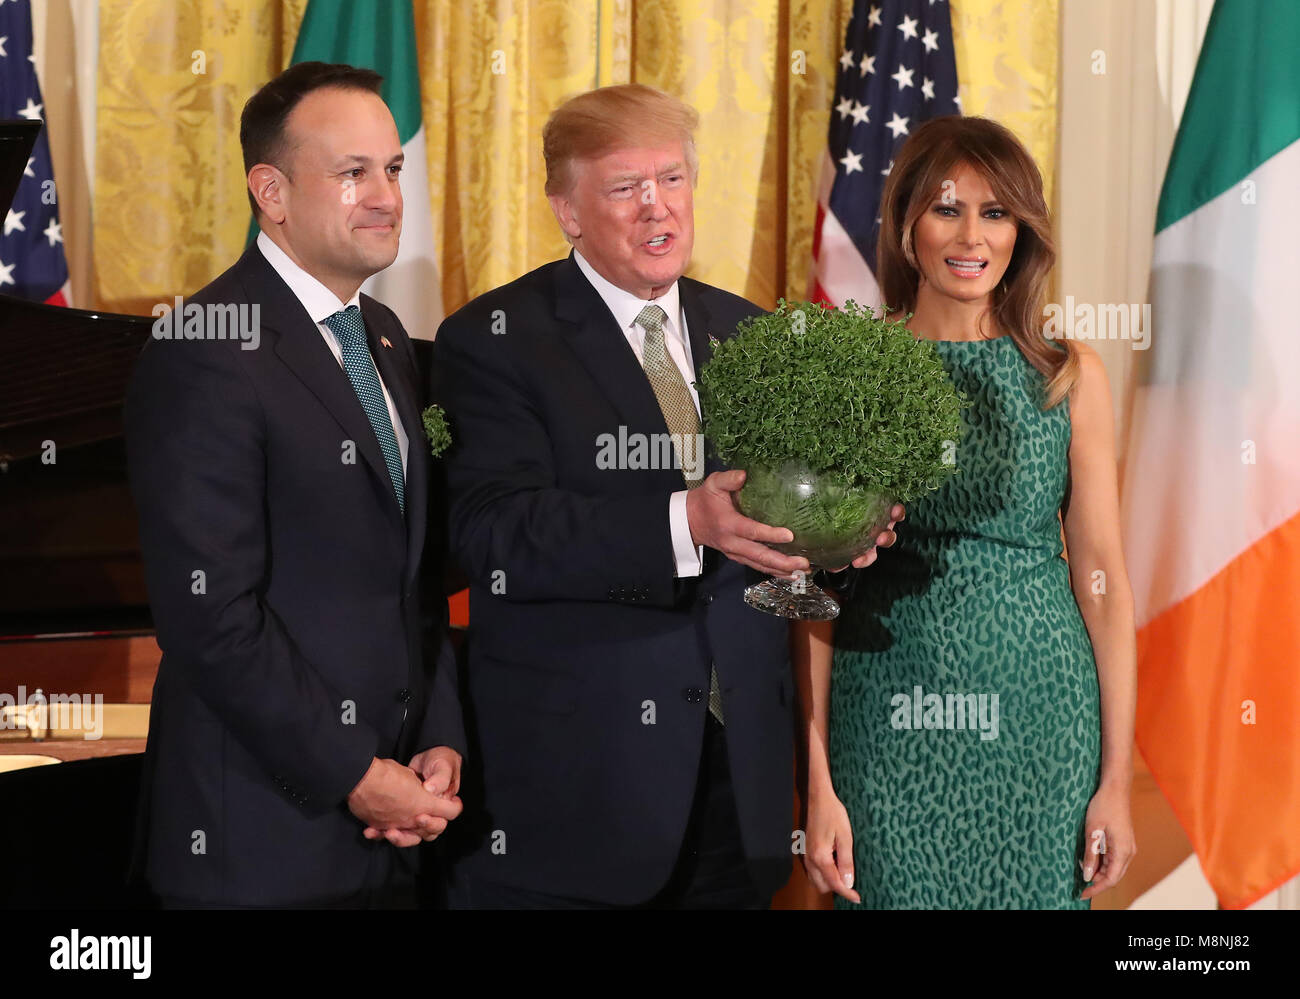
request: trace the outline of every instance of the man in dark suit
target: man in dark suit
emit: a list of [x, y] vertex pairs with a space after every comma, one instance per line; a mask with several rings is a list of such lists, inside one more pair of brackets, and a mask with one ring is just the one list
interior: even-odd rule
[[464, 736], [439, 591], [423, 604], [419, 577], [429, 503], [429, 464], [413, 349], [396, 315], [358, 290], [365, 279], [394, 261], [401, 229], [401, 144], [375, 72], [309, 62], [291, 68], [249, 99], [240, 123], [251, 202], [263, 231], [236, 264], [158, 324], [137, 365], [125, 405], [128, 455], [151, 603], [163, 657], [153, 695], [139, 834], [150, 883], [166, 906], [367, 907], [410, 903], [415, 844], [435, 838], [460, 811], [458, 787]]
[[468, 697], [476, 794], [466, 784], [467, 813], [448, 895], [453, 907], [764, 907], [790, 873], [792, 856], [793, 691], [785, 620], [750, 609], [741, 597], [748, 582], [810, 569], [806, 560], [781, 555], [763, 543], [791, 540], [791, 532], [743, 518], [733, 502], [745, 473], [727, 470], [701, 446], [695, 379], [712, 346], [760, 309], [734, 295], [683, 277], [693, 245], [694, 111], [660, 91], [635, 85], [604, 88], [576, 97], [553, 113], [544, 134], [548, 197], [573, 252], [477, 299], [442, 323], [434, 345], [435, 394], [450, 415], [454, 440], [447, 462], [450, 548], [471, 580]]

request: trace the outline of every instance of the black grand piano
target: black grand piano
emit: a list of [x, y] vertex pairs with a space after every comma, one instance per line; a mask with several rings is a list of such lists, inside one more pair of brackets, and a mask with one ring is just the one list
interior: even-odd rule
[[121, 408], [132, 365], [150, 332], [152, 320], [38, 304], [0, 295], [0, 634], [10, 635], [148, 627], [148, 612], [133, 511], [127, 489]]
[[[151, 332], [152, 319], [49, 306], [0, 294], [0, 693], [16, 700], [20, 691], [103, 696], [104, 703], [147, 704], [156, 662], [134, 512], [127, 484], [121, 408], [133, 364]], [[100, 741], [47, 738], [37, 742], [13, 727], [13, 714], [0, 734], [0, 796], [8, 805], [0, 825], [0, 856], [20, 860], [0, 882], [0, 908], [115, 908], [149, 904], [147, 892], [126, 882], [143, 739], [106, 738]], [[0, 122], [0, 209], [9, 209], [42, 122]], [[62, 759], [60, 764], [9, 770], [2, 765], [34, 756]]]
[[[152, 319], [49, 306], [0, 294], [0, 636], [148, 627], [147, 605], [134, 520], [127, 487], [121, 408], [132, 366], [150, 333]], [[0, 206], [9, 207], [40, 125], [39, 121], [0, 122]]]

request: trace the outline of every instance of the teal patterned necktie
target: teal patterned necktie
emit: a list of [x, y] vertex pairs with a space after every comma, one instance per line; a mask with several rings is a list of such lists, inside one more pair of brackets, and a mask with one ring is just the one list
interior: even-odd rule
[[354, 304], [326, 318], [323, 322], [336, 336], [340, 344], [344, 369], [369, 420], [381, 449], [394, 487], [399, 506], [404, 514], [404, 478], [400, 450], [389, 414], [381, 383], [367, 344], [364, 322], [359, 308]]

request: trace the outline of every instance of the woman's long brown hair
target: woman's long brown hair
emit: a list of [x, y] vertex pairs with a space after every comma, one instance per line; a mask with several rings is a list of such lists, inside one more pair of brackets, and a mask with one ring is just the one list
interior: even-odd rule
[[1067, 340], [1048, 340], [1042, 332], [1048, 275], [1055, 261], [1049, 214], [1043, 195], [1041, 175], [1030, 154], [1008, 129], [992, 120], [976, 116], [945, 116], [926, 121], [903, 144], [887, 179], [881, 198], [881, 226], [877, 246], [877, 277], [884, 302], [892, 310], [911, 312], [915, 309], [921, 276], [913, 245], [914, 226], [921, 215], [940, 194], [944, 180], [952, 177], [964, 163], [983, 176], [1000, 202], [1017, 223], [1016, 243], [1005, 275], [992, 294], [991, 314], [1000, 326], [1008, 331], [1023, 356], [1045, 377], [1043, 409], [1052, 408], [1068, 395], [1079, 374], [1078, 350]]

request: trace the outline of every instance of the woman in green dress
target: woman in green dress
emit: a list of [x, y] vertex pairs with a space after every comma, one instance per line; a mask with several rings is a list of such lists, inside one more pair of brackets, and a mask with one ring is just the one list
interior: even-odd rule
[[906, 316], [913, 334], [933, 341], [955, 383], [970, 399], [954, 454], [958, 472], [936, 491], [910, 504], [895, 541], [858, 580], [836, 623], [798, 623], [791, 632], [804, 724], [805, 866], [812, 881], [844, 908], [1088, 908], [1092, 897], [1118, 882], [1135, 851], [1129, 804], [1135, 692], [1135, 633], [1132, 598], [1121, 552], [1111, 404], [1104, 366], [1086, 343], [1047, 340], [1042, 331], [1044, 294], [1054, 255], [1040, 175], [1029, 154], [1006, 128], [984, 118], [950, 117], [925, 122], [901, 148], [882, 196], [877, 272], [883, 300]]

